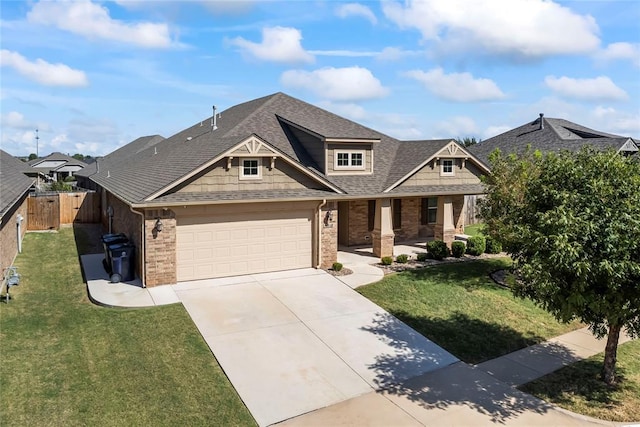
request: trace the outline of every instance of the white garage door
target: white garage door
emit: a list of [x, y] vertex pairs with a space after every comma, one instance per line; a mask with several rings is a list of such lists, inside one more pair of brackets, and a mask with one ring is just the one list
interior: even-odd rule
[[177, 281], [183, 281], [257, 273], [308, 267], [312, 266], [312, 210], [298, 211], [250, 212], [208, 216], [177, 217]]

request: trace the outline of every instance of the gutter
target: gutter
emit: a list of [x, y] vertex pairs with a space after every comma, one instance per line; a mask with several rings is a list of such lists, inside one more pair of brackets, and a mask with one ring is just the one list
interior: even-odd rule
[[322, 231], [322, 226], [321, 209], [327, 204], [327, 200], [323, 198], [323, 201], [318, 205], [317, 212], [318, 233], [317, 238], [317, 252], [316, 269], [321, 269], [322, 249], [322, 243], [321, 245], [322, 237], [321, 235]]
[[141, 243], [140, 241], [141, 249], [141, 257], [142, 261], [141, 270], [141, 280], [143, 288], [146, 288], [146, 265], [145, 258], [146, 260], [145, 247], [146, 236], [145, 229], [145, 219], [144, 214], [140, 212], [135, 210], [130, 205], [130, 211], [136, 215], [140, 215], [141, 219], [142, 226]]

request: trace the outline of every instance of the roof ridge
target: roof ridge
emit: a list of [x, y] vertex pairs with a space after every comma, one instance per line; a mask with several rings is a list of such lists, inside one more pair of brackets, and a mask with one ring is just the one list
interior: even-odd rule
[[244, 103], [233, 106], [230, 108], [235, 108], [247, 103], [259, 101], [262, 99], [264, 100], [261, 105], [254, 109], [251, 113], [247, 115], [234, 126], [225, 133], [222, 137], [227, 137], [233, 131], [238, 128], [239, 128], [253, 116], [260, 111], [262, 111], [266, 105], [270, 104], [278, 95], [285, 95], [281, 92], [277, 92], [270, 95], [265, 96], [254, 100], [248, 101]]

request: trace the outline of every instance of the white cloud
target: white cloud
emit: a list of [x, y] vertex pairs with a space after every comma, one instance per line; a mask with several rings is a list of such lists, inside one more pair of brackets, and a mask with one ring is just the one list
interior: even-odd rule
[[64, 1], [60, 2], [42, 1], [35, 4], [26, 16], [29, 22], [35, 24], [52, 25], [60, 29], [84, 36], [90, 39], [103, 39], [141, 46], [147, 48], [166, 48], [173, 45], [168, 26], [163, 23], [142, 22], [134, 23], [128, 23], [111, 18], [109, 11], [105, 6], [86, 1]]
[[0, 115], [0, 123], [3, 128], [8, 127], [18, 129], [30, 129], [34, 126], [25, 120], [24, 115], [18, 112], [12, 111], [8, 113]]
[[514, 127], [506, 125], [492, 125], [494, 126], [490, 126], [483, 131], [481, 136], [483, 140], [485, 140], [501, 134], [510, 130]]
[[474, 120], [471, 118], [463, 116], [456, 116], [444, 121], [437, 123], [434, 127], [437, 137], [442, 138], [454, 138], [477, 137], [478, 128]]
[[346, 18], [352, 16], [358, 16], [363, 17], [368, 20], [374, 25], [377, 23], [377, 19], [375, 15], [370, 8], [361, 4], [357, 3], [346, 3], [336, 8], [336, 15], [341, 18]]
[[506, 97], [496, 84], [491, 79], [476, 79], [469, 73], [457, 73], [445, 74], [441, 68], [435, 68], [426, 72], [419, 70], [414, 70], [404, 73], [405, 76], [413, 79], [423, 84], [424, 87], [438, 97], [445, 100], [460, 102], [473, 102], [494, 100]]
[[595, 58], [600, 61], [606, 62], [618, 60], [629, 60], [636, 68], [640, 68], [640, 43], [633, 43], [619, 42], [610, 44], [607, 47], [596, 54]]
[[314, 62], [314, 56], [305, 51], [301, 45], [302, 35], [298, 29], [286, 27], [278, 27], [267, 27], [262, 29], [262, 41], [259, 43], [252, 42], [240, 37], [229, 40], [230, 44], [241, 48], [244, 54], [264, 61], [269, 61], [285, 63], [310, 63]]
[[599, 47], [598, 28], [594, 18], [588, 15], [579, 15], [567, 8], [551, 1], [539, 0], [502, 0], [480, 1], [456, 0], [409, 0], [403, 3], [388, 1], [383, 3], [383, 11], [388, 18], [402, 28], [416, 28], [422, 35], [423, 39], [433, 42], [444, 51], [456, 51], [511, 56], [517, 58], [538, 58], [550, 55], [567, 54], [580, 54], [592, 52]]
[[73, 69], [64, 64], [52, 64], [40, 59], [33, 62], [30, 61], [18, 53], [4, 49], [0, 50], [0, 66], [7, 66], [12, 68], [22, 75], [43, 85], [53, 86], [79, 87], [88, 85], [88, 79], [83, 71]]
[[554, 76], [547, 76], [544, 83], [557, 94], [566, 97], [579, 100], [624, 100], [628, 99], [627, 93], [612, 82], [610, 78], [603, 76], [590, 79], [578, 79], [570, 78], [565, 76], [558, 78]]
[[327, 67], [309, 72], [301, 70], [290, 70], [283, 73], [281, 77], [281, 83], [285, 86], [292, 88], [306, 89], [325, 99], [348, 102], [385, 97], [389, 92], [373, 74], [368, 69], [355, 66], [342, 68]]
[[408, 57], [413, 57], [417, 56], [424, 55], [424, 52], [418, 51], [409, 50], [405, 50], [395, 47], [385, 47], [376, 57], [376, 59], [382, 61], [388, 61], [393, 62]]
[[320, 56], [350, 57], [374, 57], [380, 54], [378, 52], [370, 51], [361, 51], [339, 50], [313, 50], [309, 52], [310, 54]]
[[597, 106], [591, 113], [591, 114], [596, 122], [600, 123], [608, 129], [608, 132], [624, 136], [630, 136], [635, 135], [637, 138], [640, 134], [640, 111], [636, 114], [632, 114], [625, 112], [620, 112], [611, 107]]
[[318, 103], [319, 106], [338, 115], [348, 118], [355, 121], [362, 122], [367, 121], [371, 119], [372, 115], [366, 111], [363, 107], [357, 104], [353, 103], [348, 103], [325, 101], [323, 101]]

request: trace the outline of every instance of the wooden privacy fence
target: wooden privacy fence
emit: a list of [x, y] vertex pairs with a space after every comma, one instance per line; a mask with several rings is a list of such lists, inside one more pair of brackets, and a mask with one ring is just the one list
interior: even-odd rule
[[71, 193], [56, 193], [30, 194], [28, 201], [28, 230], [42, 230], [59, 229], [61, 224], [84, 223], [98, 223], [100, 220], [100, 199], [96, 193], [92, 192], [75, 192]]

